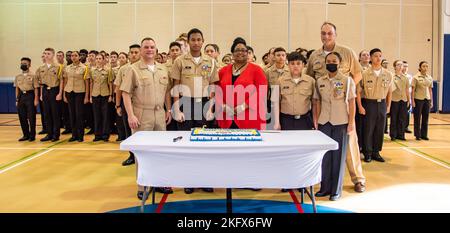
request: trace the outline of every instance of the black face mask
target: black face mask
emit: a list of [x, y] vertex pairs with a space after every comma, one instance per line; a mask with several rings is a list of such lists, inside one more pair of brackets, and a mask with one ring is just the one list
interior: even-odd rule
[[331, 72], [332, 73], [336, 72], [338, 69], [338, 65], [336, 64], [326, 64], [326, 67], [327, 71]]
[[21, 64], [20, 69], [23, 71], [27, 71], [28, 69], [28, 65], [24, 64]]

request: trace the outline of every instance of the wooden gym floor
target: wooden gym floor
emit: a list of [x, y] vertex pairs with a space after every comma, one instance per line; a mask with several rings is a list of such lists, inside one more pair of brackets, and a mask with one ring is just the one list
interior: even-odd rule
[[[68, 143], [69, 135], [62, 135], [60, 142], [54, 143], [49, 142], [43, 143], [38, 140], [43, 137], [39, 134], [35, 142], [20, 142], [16, 140], [22, 136], [17, 116], [13, 114], [0, 114], [0, 212], [106, 212], [140, 205], [136, 195], [135, 166], [122, 167], [121, 163], [129, 154], [119, 150], [119, 143], [115, 142], [116, 136], [111, 137], [112, 142], [92, 142], [93, 136], [87, 135], [83, 143]], [[364, 173], [367, 179], [367, 191], [363, 193], [355, 193], [347, 171], [345, 175], [343, 198], [336, 202], [331, 202], [326, 198], [318, 198], [319, 205], [357, 212], [450, 212], [450, 128], [450, 115], [432, 114], [430, 122], [429, 141], [415, 141], [412, 134], [406, 134], [408, 142], [391, 142], [386, 134], [382, 156], [386, 159], [385, 163], [372, 162], [363, 164]], [[234, 190], [232, 197], [236, 199], [252, 199], [285, 201], [292, 202], [288, 193], [282, 193], [278, 190], [264, 190], [257, 192], [246, 190]], [[211, 194], [198, 192], [187, 196], [181, 189], [175, 189], [175, 193], [169, 196], [168, 202], [184, 200], [213, 199], [225, 199], [225, 193], [222, 188]], [[162, 196], [157, 193], [157, 199]], [[38, 126], [37, 131], [42, 129]]]

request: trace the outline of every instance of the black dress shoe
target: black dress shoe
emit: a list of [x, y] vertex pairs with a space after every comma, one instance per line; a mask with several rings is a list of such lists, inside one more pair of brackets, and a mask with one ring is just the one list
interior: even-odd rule
[[167, 194], [172, 194], [173, 192], [172, 188], [168, 187], [158, 187], [154, 189], [156, 190], [155, 191], [160, 193]]
[[83, 142], [85, 140], [82, 138], [78, 138], [77, 141], [79, 142]]
[[291, 191], [291, 189], [281, 189], [281, 192], [285, 193]]
[[419, 141], [422, 139], [419, 137], [415, 137], [416, 140]]
[[59, 138], [58, 136], [58, 138], [54, 138], [50, 141], [55, 142], [61, 140]]
[[381, 156], [379, 153], [375, 153], [372, 155], [372, 159], [379, 162], [385, 162], [385, 161]]
[[136, 163], [135, 162], [134, 156], [130, 156], [130, 157], [126, 159], [126, 160], [122, 162], [122, 166], [128, 166]]
[[260, 191], [263, 189], [255, 188], [248, 188], [249, 190], [254, 191]]
[[123, 141], [123, 139], [119, 138], [118, 138], [114, 141], [119, 142]]
[[30, 142], [31, 142], [35, 141], [35, 137], [31, 137], [27, 140]]
[[330, 193], [329, 192], [325, 192], [319, 191], [314, 195], [317, 197], [324, 197], [330, 195]]
[[91, 135], [94, 134], [94, 130], [92, 129], [90, 129], [87, 134], [87, 135]]
[[77, 138], [73, 137], [71, 137], [68, 141], [68, 142], [72, 142], [77, 141]]
[[194, 188], [184, 188], [184, 192], [187, 194], [192, 194], [194, 192]]
[[144, 195], [144, 191], [138, 191], [137, 194], [138, 199], [141, 200], [142, 200]]
[[203, 191], [209, 193], [215, 192], [214, 191], [214, 189], [212, 188], [202, 188]]
[[412, 131], [411, 130], [407, 128], [405, 131], [405, 133], [412, 133]]
[[93, 140], [93, 142], [101, 141], [102, 139], [99, 137], [95, 137]]
[[428, 141], [430, 139], [427, 137], [421, 137], [422, 140], [424, 140]]
[[72, 132], [72, 131], [65, 129], [67, 130], [65, 130], [61, 133], [62, 135], [71, 134]]
[[23, 137], [17, 140], [20, 141], [25, 141], [29, 140], [29, 137], [24, 137], [26, 136]]
[[332, 201], [336, 201], [342, 196], [339, 194], [334, 194], [330, 196], [329, 200]]
[[403, 137], [397, 137], [396, 139], [403, 141], [405, 141], [407, 140]]
[[397, 139], [392, 137], [391, 136], [391, 141], [395, 141]]
[[104, 142], [108, 142], [109, 140], [109, 136], [107, 139], [106, 137], [102, 139]]
[[38, 133], [40, 135], [48, 134], [46, 133], [48, 132], [43, 130]]
[[372, 156], [370, 155], [364, 155], [364, 161], [368, 163], [370, 163], [372, 160]]
[[52, 140], [52, 137], [48, 135], [47, 136], [39, 140], [42, 142], [48, 141]]

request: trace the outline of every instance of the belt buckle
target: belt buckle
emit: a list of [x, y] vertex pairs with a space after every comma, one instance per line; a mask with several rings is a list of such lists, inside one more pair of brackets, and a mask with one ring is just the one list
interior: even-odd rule
[[301, 115], [296, 115], [293, 117], [297, 120], [301, 118]]
[[27, 91], [22, 91], [23, 94], [26, 94]]
[[47, 90], [50, 90], [52, 88], [48, 86], [47, 85]]
[[195, 102], [198, 103], [202, 102], [202, 98], [195, 98]]
[[377, 102], [380, 102], [378, 103], [382, 102], [381, 99], [377, 99]]
[[157, 110], [160, 110], [161, 107], [158, 105], [154, 108]]

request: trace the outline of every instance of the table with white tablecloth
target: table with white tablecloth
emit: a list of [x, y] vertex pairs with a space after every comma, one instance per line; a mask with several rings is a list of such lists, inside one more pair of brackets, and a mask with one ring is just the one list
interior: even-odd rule
[[[320, 131], [310, 130], [308, 131], [261, 131], [263, 141], [189, 141], [191, 131], [144, 131], [135, 133], [120, 144], [120, 149], [134, 152], [138, 167], [137, 184], [148, 187], [193, 187], [230, 188], [259, 188], [294, 189], [310, 187], [321, 182], [321, 165], [324, 154], [329, 150], [338, 150], [338, 143]], [[176, 137], [182, 138], [175, 141]]]

